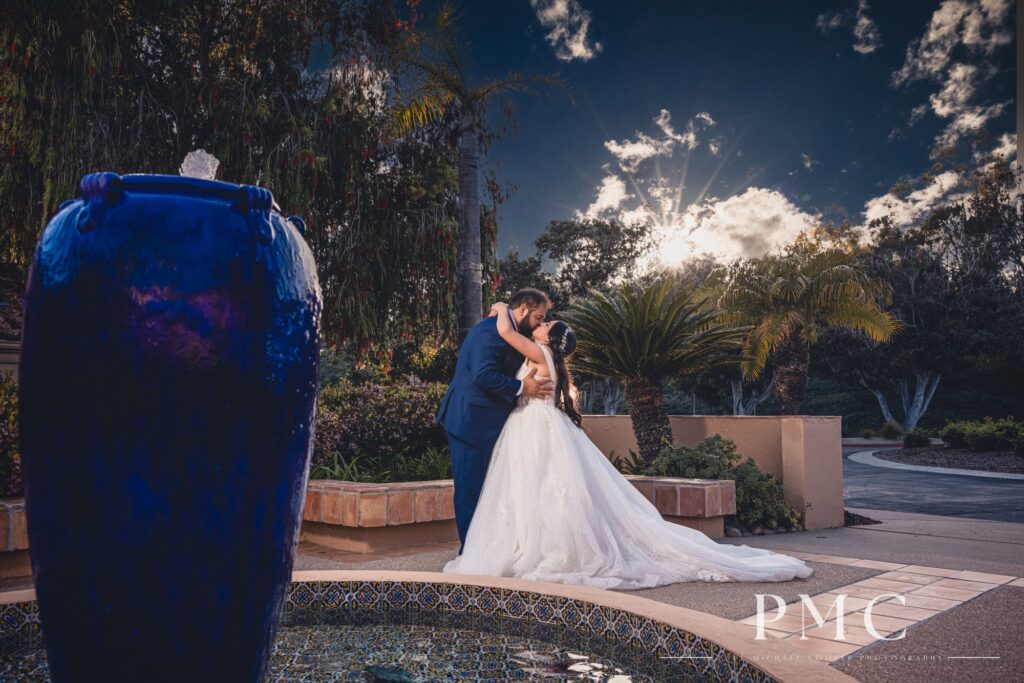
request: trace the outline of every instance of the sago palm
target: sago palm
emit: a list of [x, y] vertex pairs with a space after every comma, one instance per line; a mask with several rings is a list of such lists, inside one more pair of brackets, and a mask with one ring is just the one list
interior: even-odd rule
[[625, 283], [608, 295], [595, 292], [588, 299], [572, 303], [564, 315], [577, 334], [578, 344], [573, 363], [576, 369], [595, 376], [616, 378], [623, 383], [642, 462], [651, 461], [672, 439], [670, 425], [663, 401], [661, 378], [694, 375], [717, 365], [734, 362], [746, 330], [726, 327], [716, 319], [716, 313], [706, 300], [696, 294], [694, 286], [670, 278], [649, 285]]
[[885, 342], [902, 327], [900, 321], [881, 307], [890, 303], [889, 287], [885, 281], [871, 277], [854, 265], [851, 255], [839, 249], [820, 247], [804, 238], [789, 247], [786, 252], [742, 261], [713, 271], [701, 291], [711, 297], [726, 324], [751, 326], [745, 341], [740, 366], [746, 380], [756, 378], [762, 371], [769, 357], [773, 357], [775, 368], [775, 393], [782, 415], [795, 415], [805, 395], [810, 359], [810, 350], [826, 327], [839, 327], [860, 331], [876, 342]]
[[503, 77], [477, 85], [470, 84], [464, 69], [462, 55], [465, 41], [460, 34], [456, 12], [451, 4], [443, 3], [436, 14], [432, 28], [422, 32], [417, 32], [405, 47], [402, 58], [410, 70], [401, 81], [408, 96], [399, 90], [393, 112], [393, 125], [396, 135], [403, 136], [443, 119], [457, 122], [459, 193], [459, 233], [457, 249], [456, 302], [460, 340], [482, 317], [482, 276], [479, 183], [480, 140], [485, 130], [485, 116], [488, 103], [497, 96], [511, 92], [534, 93], [537, 85], [560, 83], [552, 77], [509, 72]]

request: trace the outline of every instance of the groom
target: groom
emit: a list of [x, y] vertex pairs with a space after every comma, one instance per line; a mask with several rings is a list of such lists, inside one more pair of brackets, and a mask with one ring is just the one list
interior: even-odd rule
[[[550, 380], [536, 380], [532, 369], [521, 381], [514, 378], [525, 359], [503, 340], [498, 333], [495, 317], [487, 317], [470, 329], [459, 352], [455, 375], [443, 399], [436, 421], [444, 424], [451, 454], [454, 485], [454, 505], [461, 552], [479, 498], [494, 446], [518, 396], [548, 397], [552, 390]], [[522, 289], [509, 300], [509, 314], [516, 329], [527, 337], [543, 322], [552, 302], [544, 292], [534, 289]]]

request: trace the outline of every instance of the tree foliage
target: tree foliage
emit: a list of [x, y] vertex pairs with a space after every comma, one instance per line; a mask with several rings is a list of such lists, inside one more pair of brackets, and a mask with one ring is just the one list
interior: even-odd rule
[[[883, 344], [860, 335], [836, 330], [827, 335], [825, 361], [829, 369], [837, 376], [863, 387], [875, 397], [884, 420], [902, 430], [913, 430], [928, 409], [943, 377], [972, 363], [989, 367], [1019, 367], [1024, 358], [1019, 340], [1024, 331], [1024, 254], [1021, 249], [1024, 238], [1024, 207], [1014, 193], [1014, 176], [1005, 165], [998, 164], [974, 177], [972, 191], [962, 199], [940, 206], [925, 218], [920, 226], [909, 229], [898, 227], [888, 215], [870, 223], [871, 241], [856, 251], [856, 260], [872, 276], [886, 281], [891, 289], [893, 310], [903, 323], [902, 331]], [[891, 402], [894, 396], [900, 410]]]
[[535, 254], [523, 257], [516, 251], [510, 251], [500, 262], [501, 284], [499, 296], [508, 297], [522, 287], [533, 287], [546, 290], [553, 299], [555, 312], [562, 310], [573, 298], [585, 296], [594, 291], [609, 292], [620, 282], [634, 277], [633, 269], [637, 262], [651, 247], [650, 225], [640, 223], [628, 224], [612, 219], [583, 218], [551, 220], [535, 242]]
[[871, 276], [858, 267], [848, 253], [840, 249], [823, 247], [816, 240], [803, 235], [778, 253], [770, 253], [760, 258], [741, 260], [713, 272], [703, 287], [727, 324], [751, 326], [744, 345], [744, 358], [740, 365], [746, 378], [758, 377], [770, 356], [774, 356], [777, 377], [775, 392], [783, 414], [795, 414], [804, 396], [810, 363], [810, 348], [819, 341], [821, 333], [830, 327], [842, 327], [857, 330], [878, 341], [885, 341], [900, 329], [900, 321], [883, 307], [889, 303], [890, 292], [886, 281]]
[[62, 200], [74, 195], [78, 178], [92, 171], [175, 173], [186, 153], [200, 147], [220, 159], [220, 179], [267, 186], [286, 212], [304, 217], [325, 293], [324, 332], [327, 341], [350, 341], [364, 353], [405, 335], [449, 336], [454, 318], [453, 296], [456, 176], [450, 121], [442, 120], [401, 140], [390, 135], [387, 125], [402, 45], [415, 35], [415, 1], [411, 18], [402, 20], [392, 3], [363, 0], [261, 0], [213, 2], [206, 0], [127, 0], [109, 3], [43, 1], [0, 6], [0, 149], [6, 162], [0, 169], [0, 195], [5, 199], [0, 221], [0, 259], [26, 266], [40, 231]]
[[723, 325], [717, 318], [717, 314], [697, 292], [694, 285], [670, 277], [648, 286], [625, 282], [607, 295], [595, 290], [589, 298], [573, 302], [565, 312], [564, 318], [573, 326], [578, 338], [578, 346], [573, 358], [574, 368], [594, 376], [616, 378], [623, 383], [642, 459], [649, 462], [671, 441], [671, 432], [663, 401], [661, 379], [667, 376], [691, 376], [722, 363], [735, 362], [734, 354], [741, 344], [746, 330]]

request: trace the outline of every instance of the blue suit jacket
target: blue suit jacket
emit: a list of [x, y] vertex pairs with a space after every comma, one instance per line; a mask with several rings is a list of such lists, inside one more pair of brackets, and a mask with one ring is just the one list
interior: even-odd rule
[[497, 317], [487, 317], [470, 329], [460, 350], [454, 377], [443, 399], [436, 421], [443, 423], [446, 431], [464, 441], [485, 449], [492, 449], [514, 405], [522, 381], [514, 379], [525, 358], [504, 341], [497, 332]]

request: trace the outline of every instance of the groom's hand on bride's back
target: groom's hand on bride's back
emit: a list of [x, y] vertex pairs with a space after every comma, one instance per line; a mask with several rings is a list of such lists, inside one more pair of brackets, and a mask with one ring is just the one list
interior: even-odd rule
[[533, 367], [523, 379], [523, 388], [522, 395], [534, 398], [549, 398], [552, 392], [552, 383], [550, 379], [536, 379], [535, 376], [537, 369]]

